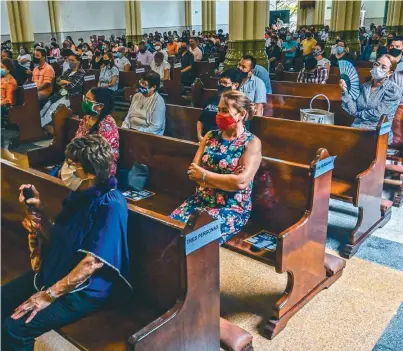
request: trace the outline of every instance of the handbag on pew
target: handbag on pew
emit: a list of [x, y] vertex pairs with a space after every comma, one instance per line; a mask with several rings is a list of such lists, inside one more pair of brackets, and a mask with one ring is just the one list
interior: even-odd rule
[[[334, 113], [330, 112], [330, 102], [326, 95], [320, 94], [318, 94], [312, 98], [309, 109], [300, 109], [300, 120], [304, 122], [314, 123], [321, 124], [329, 124], [333, 125], [334, 123]], [[328, 103], [328, 110], [316, 109], [312, 109], [312, 104], [315, 99], [320, 96], [324, 96]]]
[[145, 186], [149, 176], [149, 169], [147, 165], [139, 163], [135, 163], [130, 170], [126, 169], [119, 169], [119, 187], [121, 191], [134, 190], [139, 191], [143, 190]]

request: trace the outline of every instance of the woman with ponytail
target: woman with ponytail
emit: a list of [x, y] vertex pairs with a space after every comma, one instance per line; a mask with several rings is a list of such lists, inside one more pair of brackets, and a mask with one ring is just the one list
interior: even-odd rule
[[112, 98], [113, 92], [107, 88], [96, 87], [88, 91], [82, 104], [82, 111], [86, 114], [81, 121], [75, 137], [82, 137], [91, 134], [97, 134], [102, 136], [111, 146], [114, 159], [111, 171], [110, 176], [114, 176], [116, 172], [117, 163], [119, 156], [119, 139], [118, 128], [114, 119], [109, 113], [112, 107]]
[[203, 209], [215, 218], [220, 219], [222, 236], [220, 240], [221, 244], [227, 241], [244, 227], [250, 217], [252, 205], [251, 198], [254, 177], [260, 165], [262, 157], [260, 140], [245, 128], [245, 122], [252, 118], [255, 112], [255, 107], [243, 93], [235, 90], [231, 90], [222, 94], [218, 107], [218, 112], [216, 116], [216, 122], [219, 129], [208, 132], [201, 141], [199, 148], [188, 170], [189, 178], [197, 183], [195, 194], [188, 198], [181, 206], [171, 213], [170, 217], [186, 223], [194, 209]]

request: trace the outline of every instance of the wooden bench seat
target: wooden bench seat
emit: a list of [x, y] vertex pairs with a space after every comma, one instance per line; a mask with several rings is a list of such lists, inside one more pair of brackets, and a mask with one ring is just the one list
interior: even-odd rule
[[[329, 157], [327, 150], [319, 150], [308, 163], [302, 164], [264, 158], [257, 179], [265, 172], [269, 172], [276, 194], [272, 200], [272, 207], [268, 208], [260, 204], [255, 198], [260, 191], [255, 186], [252, 217], [242, 232], [226, 243], [226, 247], [273, 265], [279, 273], [288, 272], [289, 283], [284, 294], [274, 308], [272, 319], [267, 322], [266, 335], [271, 339], [285, 327], [289, 319], [308, 301], [323, 289], [330, 285], [341, 276], [344, 267], [342, 263], [332, 276], [326, 275], [325, 254], [325, 247], [327, 227], [327, 218], [331, 181], [331, 171], [314, 179], [313, 173], [318, 162]], [[119, 168], [129, 169], [136, 162], [147, 164], [150, 173], [145, 189], [156, 194], [136, 203], [129, 199], [129, 203], [145, 210], [151, 210], [166, 215], [170, 213], [189, 196], [195, 192], [195, 183], [189, 180], [186, 172], [198, 148], [196, 143], [165, 137], [152, 135], [132, 130], [119, 129], [120, 139], [120, 153]], [[274, 253], [253, 252], [242, 239], [256, 234], [262, 230], [270, 232], [276, 236], [278, 243]], [[35, 168], [46, 163], [46, 159], [40, 157], [41, 150], [36, 150], [34, 162], [29, 151], [30, 166]], [[73, 135], [78, 125], [78, 120], [70, 118], [67, 122], [68, 135]], [[301, 266], [301, 262], [307, 263]]]

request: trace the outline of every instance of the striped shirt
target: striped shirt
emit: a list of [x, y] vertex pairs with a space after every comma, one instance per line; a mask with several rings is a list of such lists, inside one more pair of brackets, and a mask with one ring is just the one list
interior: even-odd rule
[[299, 72], [297, 82], [300, 83], [305, 83], [322, 84], [326, 84], [329, 76], [329, 71], [323, 66], [319, 66], [312, 72], [306, 72], [304, 68]]
[[[371, 129], [376, 129], [377, 126], [380, 119], [383, 114], [387, 116], [389, 121], [392, 121], [402, 96], [402, 89], [389, 79], [386, 79], [382, 85], [378, 87], [375, 91], [371, 93], [372, 81], [363, 84], [360, 88], [360, 95], [355, 102], [348, 93], [342, 93], [342, 105], [343, 109], [355, 118], [353, 122], [352, 127]], [[389, 143], [391, 143], [393, 138], [392, 130], [389, 136]]]

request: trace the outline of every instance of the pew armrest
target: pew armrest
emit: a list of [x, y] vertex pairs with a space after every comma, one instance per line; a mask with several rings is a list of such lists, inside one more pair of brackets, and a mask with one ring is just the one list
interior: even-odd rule
[[253, 339], [252, 335], [240, 327], [226, 320], [227, 319], [220, 318], [220, 346], [226, 351], [240, 351], [249, 349], [252, 343], [252, 339]]
[[336, 256], [326, 253], [325, 256], [325, 262], [324, 260], [326, 272], [328, 276], [332, 276], [336, 274], [340, 271], [344, 269], [346, 265], [346, 261]]

